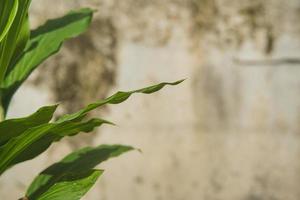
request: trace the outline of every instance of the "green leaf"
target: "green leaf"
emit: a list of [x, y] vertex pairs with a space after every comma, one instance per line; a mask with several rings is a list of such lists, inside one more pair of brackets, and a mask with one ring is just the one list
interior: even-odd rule
[[121, 91], [120, 91], [109, 97], [103, 100], [98, 101], [89, 105], [81, 110], [75, 113], [62, 116], [57, 122], [59, 123], [70, 120], [75, 120], [82, 117], [91, 111], [106, 104], [117, 104], [121, 103], [129, 98], [132, 94], [137, 93], [139, 93], [150, 94], [158, 91], [167, 85], [175, 85], [179, 84], [185, 80], [178, 80], [180, 81], [172, 82], [166, 82], [155, 85], [148, 87], [140, 89], [127, 92]]
[[98, 127], [104, 124], [112, 124], [110, 125], [114, 124], [110, 122], [102, 119], [92, 119], [86, 122], [67, 122], [63, 124], [56, 124], [56, 126], [47, 133], [43, 133], [46, 134], [40, 138], [32, 143], [29, 147], [24, 150], [12, 161], [11, 165], [14, 165], [21, 162], [32, 159], [42, 153], [54, 142], [56, 142], [67, 136], [74, 136], [79, 133], [82, 132], [88, 133], [94, 130], [94, 128]]
[[28, 9], [30, 4], [31, 0], [21, 0], [16, 2], [18, 2], [18, 8], [16, 14], [10, 27], [7, 33], [3, 39], [0, 44], [0, 84], [2, 85], [3, 82], [6, 74], [10, 64], [11, 63], [16, 61], [14, 59], [18, 57], [22, 52], [26, 44], [29, 37]]
[[51, 106], [46, 106], [41, 108], [31, 115], [23, 118], [5, 120], [5, 121], [0, 122], [0, 146], [7, 142], [10, 139], [18, 136], [26, 130], [33, 127], [38, 126], [42, 124], [48, 123], [52, 118], [55, 111], [57, 107], [57, 105], [53, 105]]
[[71, 12], [65, 16], [60, 18], [47, 21], [44, 25], [31, 32], [31, 38], [25, 49], [25, 51], [23, 54], [14, 65], [10, 67], [11, 69], [7, 74], [4, 81], [1, 86], [3, 91], [2, 102], [4, 107], [6, 111], [10, 101], [15, 92], [31, 73], [35, 69], [45, 60], [50, 56], [57, 52], [60, 48], [63, 42], [67, 39], [75, 37], [84, 32], [88, 27], [92, 19], [93, 11], [89, 9], [83, 9]]
[[0, 174], [1, 174], [10, 167], [18, 163], [31, 159], [35, 157], [44, 151], [50, 146], [52, 142], [58, 141], [62, 138], [66, 136], [73, 136], [81, 132], [91, 132], [94, 128], [99, 126], [105, 123], [111, 123], [107, 121], [99, 119], [92, 119], [86, 122], [75, 122], [69, 121], [62, 123], [54, 123], [44, 124], [27, 130], [17, 137], [11, 139], [4, 145], [0, 149]]
[[85, 172], [77, 173], [69, 173], [61, 177], [60, 178], [53, 186], [39, 197], [37, 198], [32, 198], [32, 200], [78, 200], [85, 195], [94, 184], [101, 175], [104, 172], [101, 170], [90, 170]]
[[20, 27], [19, 33], [16, 40], [16, 45], [14, 51], [14, 53], [11, 59], [8, 70], [7, 70], [6, 74], [10, 72], [18, 60], [18, 59], [22, 54], [27, 43], [30, 37], [30, 31], [29, 18], [28, 14], [24, 14], [23, 19], [23, 21]]
[[0, 43], [6, 35], [10, 28], [17, 13], [18, 7], [18, 0], [2, 0], [1, 4], [0, 5]]
[[71, 115], [65, 115], [55, 122], [41, 125], [27, 130], [18, 136], [11, 139], [4, 145], [0, 149], [0, 158], [2, 158], [0, 161], [0, 174], [10, 167], [18, 163], [35, 157], [44, 151], [50, 146], [52, 142], [57, 141], [66, 136], [72, 136], [82, 131], [84, 132], [88, 132], [92, 131], [95, 127], [102, 125], [104, 123], [111, 123], [107, 121], [100, 119], [93, 119], [89, 121], [85, 122], [81, 122], [88, 113], [89, 112], [97, 108], [106, 104], [117, 104], [122, 102], [129, 98], [132, 94], [137, 93], [142, 93], [149, 94], [157, 91], [161, 89], [167, 85], [176, 85], [182, 82], [183, 80], [170, 83], [162, 83], [141, 89], [128, 92], [118, 92], [110, 97], [101, 101], [96, 102]]
[[27, 191], [26, 196], [30, 199], [39, 199], [39, 197], [60, 180], [60, 177], [63, 177], [65, 174], [70, 173], [74, 174], [82, 172], [91, 170], [104, 161], [110, 159], [108, 158], [116, 157], [120, 155], [134, 149], [130, 146], [116, 145], [101, 145], [97, 147], [87, 147], [76, 151], [70, 154], [60, 161], [52, 165], [39, 174], [34, 180], [29, 187]]

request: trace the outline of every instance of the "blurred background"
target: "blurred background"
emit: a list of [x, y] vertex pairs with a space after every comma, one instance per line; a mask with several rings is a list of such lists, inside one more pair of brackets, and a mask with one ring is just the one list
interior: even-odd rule
[[34, 73], [14, 98], [9, 116], [14, 117], [26, 115], [33, 112], [39, 107], [45, 104], [61, 103], [59, 114], [72, 112], [95, 100], [104, 98], [118, 90], [131, 90], [164, 81], [171, 81], [188, 78], [182, 85], [170, 87], [152, 95], [136, 95], [121, 105], [111, 105], [97, 111], [93, 115], [102, 116], [116, 123], [117, 127], [103, 126], [93, 136], [84, 134], [76, 138], [66, 139], [62, 143], [53, 145], [48, 151], [36, 159], [17, 166], [5, 173], [0, 182], [0, 192], [3, 199], [16, 199], [23, 196], [23, 192], [35, 175], [47, 166], [59, 160], [69, 152], [83, 146], [106, 143], [113, 144], [118, 143], [132, 145], [141, 149], [144, 153], [132, 152], [107, 162], [100, 166], [107, 171], [94, 188], [86, 196], [84, 200], [300, 200], [300, 24], [300, 0], [121, 0], [74, 0], [70, 1], [54, 0], [33, 0], [31, 10], [31, 23], [34, 28], [44, 23], [46, 19], [61, 16], [71, 9], [88, 6], [97, 9], [92, 25], [87, 33], [65, 43], [61, 52], [47, 61], [40, 70]]

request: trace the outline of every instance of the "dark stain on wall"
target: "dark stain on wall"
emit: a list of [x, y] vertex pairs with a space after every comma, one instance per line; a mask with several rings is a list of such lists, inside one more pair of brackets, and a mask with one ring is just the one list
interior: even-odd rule
[[267, 5], [265, 1], [259, 0], [254, 0], [256, 1], [252, 1], [247, 5], [241, 8], [239, 12], [244, 18], [244, 21], [245, 25], [249, 27], [250, 37], [255, 40], [256, 37], [258, 32], [263, 31], [264, 33], [264, 46], [262, 50], [263, 50], [265, 54], [269, 54], [273, 51], [275, 43], [275, 36], [274, 29], [273, 25], [269, 19], [267, 11]]
[[[60, 101], [63, 103], [65, 112], [73, 112], [77, 110], [81, 107], [92, 101], [103, 98], [106, 96], [110, 88], [114, 85], [115, 81], [117, 62], [116, 56], [117, 46], [116, 30], [109, 19], [102, 20], [98, 19], [93, 22], [89, 32], [73, 40], [67, 42], [65, 46], [65, 51], [72, 55], [72, 59], [66, 61], [64, 54], [57, 60], [57, 64], [52, 71], [52, 76], [55, 77], [55, 81], [52, 86], [56, 101]], [[66, 65], [63, 68], [62, 65]], [[64, 74], [61, 77], [60, 74]]]
[[[226, 2], [228, 1], [205, 0], [189, 0], [187, 4], [191, 14], [191, 32], [193, 43], [191, 44], [197, 44], [202, 41], [209, 42], [209, 43], [225, 50], [231, 48], [239, 49], [244, 41], [251, 39], [257, 46], [259, 51], [267, 55], [272, 53], [275, 47], [277, 37], [278, 27], [274, 25], [276, 22], [270, 14], [267, 3], [262, 0], [244, 1], [242, 2], [238, 1]], [[239, 22], [236, 21], [238, 15], [240, 18]]]
[[[43, 73], [39, 73], [38, 77], [34, 80], [35, 84], [45, 83], [44, 79], [47, 79], [47, 84], [49, 84], [52, 96], [55, 102], [60, 102], [60, 109], [58, 115], [74, 112], [94, 101], [105, 98], [110, 90], [114, 86], [117, 66], [117, 56], [118, 44], [117, 31], [110, 18], [95, 18], [88, 32], [78, 37], [66, 42], [59, 54], [55, 56], [46, 63], [43, 69]], [[94, 139], [88, 135], [82, 134], [74, 139], [70, 137], [69, 142], [72, 146], [76, 147], [82, 143], [90, 143]], [[99, 115], [101, 111], [94, 111]]]
[[218, 19], [220, 15], [220, 12], [215, 0], [190, 0], [188, 4], [187, 4], [191, 14], [192, 24], [193, 22], [192, 28], [192, 32], [190, 33], [194, 34], [194, 36], [198, 37], [205, 33], [209, 32], [213, 32], [217, 34], [216, 24]]

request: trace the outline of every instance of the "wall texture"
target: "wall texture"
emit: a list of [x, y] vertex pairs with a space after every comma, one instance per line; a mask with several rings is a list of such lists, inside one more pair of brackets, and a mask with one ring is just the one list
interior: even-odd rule
[[36, 27], [50, 17], [61, 15], [70, 9], [82, 6], [91, 6], [98, 10], [90, 31], [78, 38], [67, 42], [60, 53], [46, 62], [41, 70], [31, 76], [24, 87], [16, 94], [9, 116], [14, 117], [31, 113], [40, 106], [58, 101], [62, 103], [59, 113], [71, 112], [96, 99], [103, 98], [117, 90], [127, 90], [167, 80], [187, 79], [181, 86], [166, 89], [156, 94], [149, 96], [137, 95], [122, 105], [110, 106], [94, 113], [96, 115], [103, 115], [117, 123], [117, 127], [102, 127], [92, 138], [84, 135], [76, 139], [67, 139], [61, 144], [54, 144], [49, 151], [35, 160], [20, 165], [7, 172], [0, 181], [0, 192], [2, 199], [17, 199], [36, 173], [78, 147], [103, 143], [116, 143], [129, 144], [142, 149], [143, 153], [133, 152], [100, 166], [107, 171], [85, 200], [241, 200], [300, 200], [300, 98], [299, 94], [300, 78], [300, 2], [296, 0], [283, 1], [279, 0], [95, 0], [84, 1], [33, 0], [31, 23]]

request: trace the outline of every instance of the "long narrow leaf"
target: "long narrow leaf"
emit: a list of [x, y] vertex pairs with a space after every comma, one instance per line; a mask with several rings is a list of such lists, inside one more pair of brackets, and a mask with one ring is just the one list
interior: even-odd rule
[[82, 117], [87, 113], [93, 110], [106, 104], [117, 104], [121, 103], [129, 98], [132, 94], [137, 93], [150, 94], [156, 92], [160, 90], [167, 85], [175, 85], [179, 84], [185, 80], [179, 80], [181, 81], [171, 82], [166, 82], [155, 85], [148, 87], [140, 89], [127, 92], [121, 91], [120, 91], [109, 97], [103, 100], [98, 101], [89, 105], [81, 110], [75, 113], [62, 116], [57, 122], [58, 123], [59, 123], [70, 120], [75, 120]]

